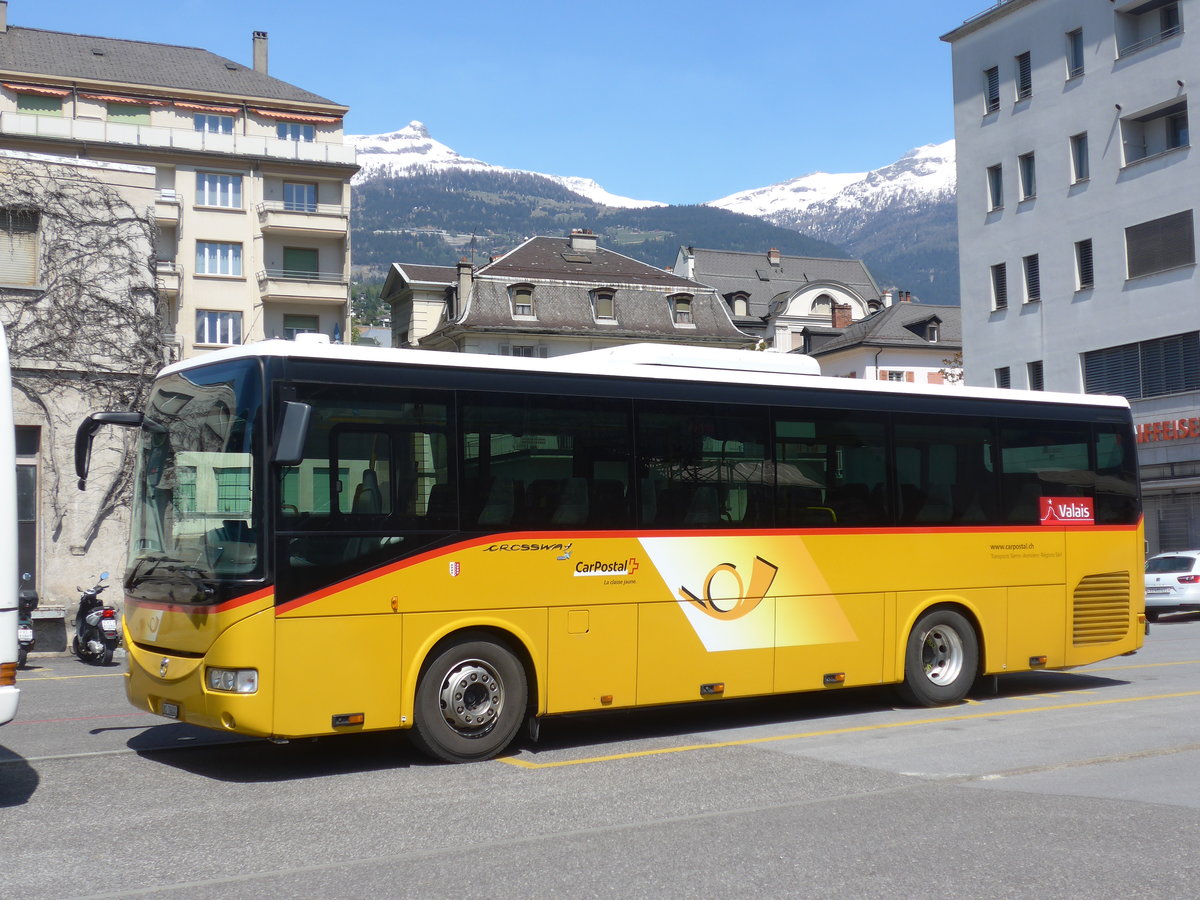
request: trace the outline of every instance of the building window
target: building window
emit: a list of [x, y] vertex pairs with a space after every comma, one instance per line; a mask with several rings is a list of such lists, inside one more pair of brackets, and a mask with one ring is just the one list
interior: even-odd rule
[[693, 299], [692, 295], [684, 294], [678, 294], [667, 298], [671, 309], [673, 324], [678, 325], [693, 325], [692, 303]]
[[307, 280], [319, 278], [319, 251], [315, 248], [283, 247], [283, 277]]
[[1030, 97], [1032, 93], [1032, 80], [1031, 57], [1028, 51], [1017, 56], [1015, 60], [1016, 66], [1016, 97], [1018, 101]]
[[195, 343], [209, 345], [237, 345], [241, 343], [242, 312], [205, 310], [197, 310]]
[[1160, 108], [1122, 118], [1121, 131], [1126, 165], [1175, 149], [1189, 146], [1187, 99], [1183, 98]]
[[1092, 239], [1085, 239], [1075, 243], [1075, 249], [1077, 273], [1077, 284], [1079, 290], [1086, 290], [1094, 287]]
[[927, 340], [932, 343], [940, 342], [940, 327], [939, 323], [935, 321], [931, 321], [927, 326], [926, 335]]
[[1031, 199], [1036, 196], [1036, 170], [1034, 153], [1022, 154], [1018, 159], [1022, 198], [1024, 200]]
[[1040, 360], [1027, 363], [1028, 384], [1030, 390], [1035, 390], [1040, 391], [1044, 390], [1043, 361]]
[[290, 211], [317, 212], [317, 185], [313, 183], [298, 183], [284, 182], [283, 189], [284, 209]]
[[538, 348], [533, 345], [512, 345], [510, 356], [524, 358], [538, 358]]
[[885, 372], [887, 382], [906, 382], [906, 373], [902, 371], [889, 370]]
[[287, 140], [301, 142], [313, 142], [315, 138], [315, 128], [313, 124], [277, 122], [277, 137], [281, 140]]
[[1000, 105], [999, 84], [999, 67], [992, 67], [984, 71], [985, 92], [984, 90], [985, 106], [985, 114], [989, 114], [998, 110]]
[[534, 286], [527, 284], [520, 284], [509, 287], [510, 299], [512, 307], [512, 313], [514, 317], [535, 317], [535, 310], [533, 296]]
[[744, 292], [736, 292], [726, 296], [732, 315], [737, 316], [749, 316], [749, 295]]
[[107, 122], [135, 125], [150, 125], [150, 109], [149, 105], [139, 104], [109, 102], [107, 108]]
[[26, 209], [0, 208], [0, 284], [27, 286], [33, 286], [38, 283], [39, 265], [39, 230], [40, 218], [38, 212]]
[[1193, 217], [1192, 209], [1179, 213], [1125, 228], [1128, 279], [1180, 267], [1195, 264], [1195, 251]]
[[1074, 78], [1080, 76], [1084, 73], [1084, 56], [1083, 33], [1082, 29], [1077, 29], [1066, 34], [1067, 48], [1067, 78]]
[[1003, 173], [1001, 164], [998, 164], [987, 168], [987, 174], [990, 210], [997, 210], [1003, 208]]
[[196, 113], [193, 118], [195, 132], [232, 135], [234, 128], [234, 120], [232, 116], [212, 114]]
[[1119, 59], [1146, 49], [1182, 33], [1183, 29], [1178, 2], [1163, 2], [1141, 3], [1131, 11], [1116, 14], [1116, 36]]
[[237, 175], [201, 172], [196, 172], [196, 205], [238, 209], [242, 208], [242, 175]]
[[991, 265], [991, 274], [993, 301], [993, 310], [999, 310], [1007, 308], [1007, 290], [1006, 263]]
[[1083, 353], [1085, 392], [1123, 395], [1132, 400], [1200, 390], [1200, 332], [1191, 332]]
[[1007, 389], [1011, 387], [1010, 367], [1001, 367], [994, 370], [995, 384], [997, 388]]
[[18, 113], [24, 114], [61, 117], [63, 101], [61, 97], [55, 97], [30, 94], [18, 94], [16, 100], [16, 108]]
[[592, 291], [592, 300], [594, 317], [596, 321], [615, 321], [615, 291], [605, 289]]
[[1081, 182], [1090, 179], [1090, 165], [1087, 133], [1084, 132], [1070, 137], [1071, 156], [1073, 172], [1073, 179], [1075, 183]]
[[319, 333], [319, 316], [313, 315], [284, 314], [283, 323], [284, 338], [294, 340], [298, 334]]
[[1025, 283], [1025, 302], [1031, 302], [1040, 301], [1041, 297], [1040, 288], [1040, 269], [1039, 258], [1036, 253], [1023, 258], [1023, 267]]
[[235, 243], [198, 241], [196, 247], [196, 275], [242, 276], [242, 244]]

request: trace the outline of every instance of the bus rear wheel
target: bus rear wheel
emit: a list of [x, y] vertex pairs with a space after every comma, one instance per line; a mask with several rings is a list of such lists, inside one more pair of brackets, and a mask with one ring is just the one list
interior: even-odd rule
[[916, 705], [933, 706], [957, 702], [965, 697], [977, 675], [979, 657], [978, 640], [974, 629], [965, 616], [951, 609], [933, 609], [919, 619], [908, 638], [905, 659], [905, 679], [898, 689], [903, 699]]
[[481, 638], [461, 640], [440, 651], [426, 667], [418, 683], [412, 739], [418, 749], [437, 760], [449, 762], [466, 762], [490, 759], [500, 753], [513, 739], [525, 715], [528, 697], [528, 683], [523, 665], [508, 648], [492, 640]]

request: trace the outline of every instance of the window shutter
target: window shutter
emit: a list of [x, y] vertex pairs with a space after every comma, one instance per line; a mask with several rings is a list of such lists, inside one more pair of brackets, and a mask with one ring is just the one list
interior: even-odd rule
[[1088, 352], [1083, 355], [1085, 392], [1118, 395], [1131, 399], [1142, 397], [1138, 347], [1135, 343], [1121, 346]]
[[994, 309], [998, 310], [1007, 308], [1007, 291], [1006, 264], [1002, 263], [991, 266], [994, 305]]
[[35, 285], [38, 279], [38, 213], [31, 211], [0, 209], [0, 284]]
[[1009, 389], [1011, 385], [1010, 371], [1008, 367], [995, 368], [996, 388]]
[[510, 345], [506, 344], [501, 344], [499, 348], [499, 353], [503, 356], [507, 356], [511, 355], [511, 349]]
[[1179, 213], [1125, 228], [1127, 255], [1128, 277], [1133, 278], [1139, 276], [1195, 263], [1195, 251], [1192, 210]]
[[1031, 96], [1032, 91], [1031, 72], [1031, 57], [1029, 51], [1021, 54], [1016, 58], [1017, 64], [1017, 74], [1018, 78], [1017, 99], [1023, 99]]
[[1026, 287], [1026, 299], [1028, 303], [1041, 300], [1040, 287], [1040, 269], [1039, 256], [1035, 254], [1024, 258], [1024, 263]]
[[1193, 332], [1140, 343], [1143, 396], [1152, 397], [1200, 389], [1200, 332]]
[[993, 67], [985, 70], [985, 82], [986, 86], [985, 103], [985, 111], [988, 113], [993, 112], [999, 109], [999, 71], [998, 67]]
[[1093, 256], [1092, 239], [1086, 239], [1076, 243], [1077, 252], [1078, 274], [1079, 286], [1080, 290], [1094, 287]]

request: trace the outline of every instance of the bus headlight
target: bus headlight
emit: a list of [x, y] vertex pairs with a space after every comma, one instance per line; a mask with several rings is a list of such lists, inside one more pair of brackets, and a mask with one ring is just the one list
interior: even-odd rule
[[256, 669], [231, 669], [208, 667], [207, 672], [207, 685], [209, 690], [245, 694], [251, 694], [256, 692], [258, 687], [258, 674]]

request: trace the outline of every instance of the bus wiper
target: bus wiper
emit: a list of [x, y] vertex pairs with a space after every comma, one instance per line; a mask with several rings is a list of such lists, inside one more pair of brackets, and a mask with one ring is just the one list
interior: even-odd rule
[[194, 564], [185, 563], [181, 560], [171, 560], [172, 563], [178, 563], [178, 565], [168, 565], [165, 571], [182, 575], [190, 581], [199, 595], [206, 599], [213, 595], [215, 589], [205, 580], [211, 576], [207, 571]]
[[[147, 555], [139, 557], [135, 560], [133, 567], [127, 577], [131, 588], [135, 587], [151, 574], [164, 562], [183, 562], [164, 554], [158, 555]], [[148, 563], [145, 573], [141, 572], [142, 565]]]

